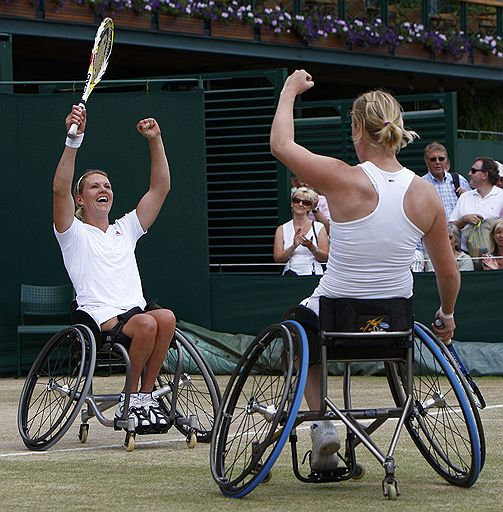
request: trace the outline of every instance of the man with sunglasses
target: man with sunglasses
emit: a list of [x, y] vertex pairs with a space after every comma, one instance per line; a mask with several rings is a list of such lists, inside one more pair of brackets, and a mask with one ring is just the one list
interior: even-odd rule
[[457, 173], [449, 172], [450, 164], [445, 146], [437, 142], [433, 142], [424, 148], [424, 158], [429, 172], [423, 176], [424, 179], [434, 185], [441, 199], [445, 209], [447, 219], [449, 219], [461, 194], [470, 189], [469, 183], [464, 177]]
[[474, 188], [460, 197], [448, 220], [456, 225], [466, 235], [462, 237], [461, 248], [466, 252], [468, 248], [467, 246], [466, 233], [471, 226], [476, 225], [487, 219], [502, 217], [503, 213], [503, 189], [496, 187], [499, 176], [498, 168], [496, 163], [493, 159], [486, 157], [477, 157], [473, 163], [468, 173], [470, 178], [470, 185]]

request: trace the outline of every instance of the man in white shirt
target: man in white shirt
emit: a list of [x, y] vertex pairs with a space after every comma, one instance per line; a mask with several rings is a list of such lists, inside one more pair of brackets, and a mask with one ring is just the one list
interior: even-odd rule
[[[503, 190], [496, 186], [499, 176], [498, 169], [496, 163], [493, 159], [486, 157], [477, 157], [469, 170], [470, 186], [474, 189], [461, 195], [457, 202], [455, 207], [450, 216], [449, 221], [454, 224], [463, 231], [485, 219], [503, 216]], [[462, 250], [467, 251], [466, 237], [462, 237]]]

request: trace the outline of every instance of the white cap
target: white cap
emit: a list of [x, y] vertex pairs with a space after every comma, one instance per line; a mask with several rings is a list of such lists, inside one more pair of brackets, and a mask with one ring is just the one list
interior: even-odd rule
[[499, 176], [503, 178], [503, 164], [498, 161], [495, 161], [499, 172]]

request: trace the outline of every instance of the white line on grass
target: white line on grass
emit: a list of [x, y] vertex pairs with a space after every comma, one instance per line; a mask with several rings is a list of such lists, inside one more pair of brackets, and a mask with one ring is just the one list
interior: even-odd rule
[[[86, 447], [59, 449], [52, 449], [49, 451], [31, 451], [0, 454], [0, 458], [27, 456], [47, 455], [55, 453], [64, 453], [84, 451], [92, 451], [124, 447], [122, 443], [120, 444], [115, 444], [92, 447]], [[175, 439], [137, 442], [135, 446], [152, 445], [156, 445], [177, 443], [185, 441], [185, 438]], [[484, 408], [484, 412], [491, 409], [499, 409], [503, 408], [503, 404], [498, 404], [494, 405], [489, 405]], [[302, 426], [298, 426], [296, 430], [306, 430], [310, 428], [309, 424]], [[343, 426], [342, 421], [333, 421], [338, 426]]]
[[[122, 443], [120, 444], [114, 444], [101, 446], [91, 447], [68, 448], [64, 449], [52, 449], [49, 451], [35, 451], [17, 452], [4, 454], [0, 454], [0, 458], [35, 455], [49, 455], [55, 453], [63, 453], [85, 451], [91, 451], [124, 447]], [[185, 442], [185, 438], [180, 438], [178, 439], [174, 439], [151, 441], [136, 442], [134, 446], [169, 444], [181, 442]]]

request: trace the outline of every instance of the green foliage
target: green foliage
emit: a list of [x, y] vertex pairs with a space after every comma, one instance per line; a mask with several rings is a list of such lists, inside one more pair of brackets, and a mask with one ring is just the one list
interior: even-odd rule
[[460, 129], [466, 130], [503, 132], [503, 91], [501, 87], [490, 90], [483, 90], [475, 89], [458, 91], [458, 124]]

